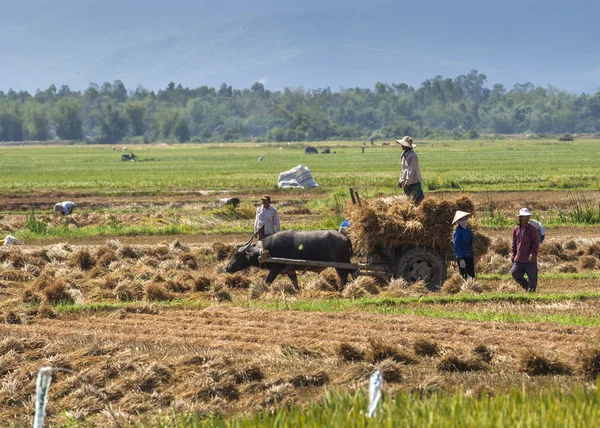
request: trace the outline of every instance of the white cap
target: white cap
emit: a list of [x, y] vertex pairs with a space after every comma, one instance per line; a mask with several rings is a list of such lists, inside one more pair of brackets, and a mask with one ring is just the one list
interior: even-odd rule
[[525, 208], [521, 208], [518, 215], [521, 216], [530, 216], [533, 214], [528, 210], [530, 209]]

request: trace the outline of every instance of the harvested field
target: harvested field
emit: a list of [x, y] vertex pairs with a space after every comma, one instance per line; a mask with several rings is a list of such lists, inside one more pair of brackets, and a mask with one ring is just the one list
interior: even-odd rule
[[[260, 419], [276, 418], [289, 406], [308, 408], [322, 401], [337, 412], [336, 395], [367, 390], [367, 377], [378, 367], [383, 374], [386, 397], [399, 390], [407, 402], [433, 406], [432, 414], [437, 414], [435, 391], [469, 400], [482, 411], [480, 396], [504, 397], [505, 392], [556, 391], [566, 394], [595, 390], [600, 364], [598, 337], [600, 326], [600, 231], [598, 210], [599, 192], [591, 190], [596, 172], [593, 167], [575, 168], [571, 159], [561, 165], [572, 175], [556, 175], [556, 165], [536, 165], [541, 171], [528, 171], [518, 184], [489, 153], [502, 154], [517, 163], [542, 142], [479, 142], [425, 143], [419, 153], [428, 169], [424, 185], [426, 200], [419, 209], [384, 203], [403, 200], [395, 187], [399, 151], [379, 147], [362, 156], [352, 142], [339, 147], [336, 157], [311, 157], [311, 168], [321, 188], [275, 190], [277, 173], [300, 152], [269, 146], [264, 162], [257, 164], [254, 144], [213, 150], [190, 145], [163, 153], [140, 147], [142, 162], [124, 165], [103, 147], [35, 148], [47, 170], [38, 176], [21, 170], [0, 176], [0, 238], [10, 233], [26, 244], [0, 248], [0, 421], [30, 426], [36, 370], [42, 366], [64, 367], [82, 374], [81, 379], [65, 373], [56, 374], [51, 387], [48, 414], [51, 425], [113, 426], [102, 399], [107, 399], [122, 425], [168, 425], [188, 413], [202, 422], [209, 415], [228, 417], [264, 412]], [[447, 265], [448, 280], [440, 291], [432, 292], [421, 281], [411, 285], [401, 278], [389, 282], [362, 275], [339, 294], [337, 274], [331, 268], [320, 274], [301, 274], [297, 291], [286, 276], [267, 286], [266, 271], [253, 268], [235, 275], [224, 274], [228, 258], [235, 246], [249, 239], [256, 205], [264, 192], [269, 191], [285, 228], [336, 229], [344, 216], [350, 184], [358, 188], [362, 201], [385, 200], [374, 208], [390, 217], [373, 234], [397, 245], [405, 229], [412, 233], [408, 243], [426, 226], [437, 230], [421, 242], [451, 251], [448, 221], [456, 207], [476, 212], [472, 224], [491, 239], [476, 255], [478, 279], [463, 281], [453, 263]], [[539, 257], [540, 277], [537, 294], [523, 293], [510, 276], [511, 233], [518, 208], [529, 206], [548, 227]], [[455, 176], [447, 173], [448, 161], [467, 146], [482, 164], [457, 167]], [[49, 167], [74, 154], [88, 161], [73, 163], [72, 181], [66, 182]], [[54, 202], [73, 199], [78, 205], [69, 222], [51, 213]], [[9, 168], [32, 148], [10, 148], [0, 163]], [[589, 166], [598, 154], [596, 144], [576, 142], [584, 152]], [[234, 196], [243, 199], [238, 210], [219, 206], [219, 199]], [[347, 412], [358, 423], [364, 419], [364, 404]], [[215, 165], [206, 176], [198, 177], [198, 167]], [[237, 166], [247, 164], [248, 153], [252, 154], [251, 174]], [[435, 193], [431, 189], [455, 189], [458, 183], [461, 189]], [[355, 261], [366, 261], [365, 255], [355, 255]], [[556, 162], [566, 161], [554, 152]], [[364, 247], [372, 247], [367, 235]]]
[[[366, 385], [369, 367], [360, 375], [349, 375], [360, 363], [340, 359], [338, 347], [344, 342], [368, 354], [374, 345], [367, 340], [376, 331], [379, 340], [412, 357], [412, 364], [400, 364], [401, 382], [388, 382], [387, 390], [410, 390], [422, 384], [424, 380], [436, 375], [441, 390], [468, 389], [482, 383], [493, 386], [494, 393], [500, 393], [517, 384], [532, 388], [553, 382], [552, 377], [542, 376], [528, 377], [522, 373], [522, 355], [529, 348], [550, 358], [574, 361], [576, 349], [589, 345], [587, 337], [600, 334], [599, 328], [560, 327], [550, 324], [514, 324], [443, 321], [419, 317], [350, 313], [345, 314], [288, 312], [227, 307], [212, 307], [204, 310], [161, 310], [157, 313], [135, 313], [119, 311], [106, 314], [73, 315], [31, 322], [25, 325], [0, 325], [0, 349], [12, 348], [16, 364], [4, 374], [0, 395], [2, 420], [26, 423], [30, 409], [21, 402], [27, 402], [34, 386], [27, 374], [43, 363], [67, 367], [85, 374], [105, 393], [121, 421], [134, 421], [136, 412], [142, 412], [142, 420], [151, 420], [159, 407], [167, 410], [172, 406], [181, 411], [208, 411], [220, 414], [233, 413], [279, 405], [301, 404], [322, 397], [325, 387], [361, 388]], [[111, 423], [100, 401], [87, 395], [85, 384], [68, 375], [58, 374], [51, 389], [49, 417], [56, 423], [65, 420], [59, 409], [102, 424]], [[458, 360], [474, 361], [472, 351], [483, 343], [495, 352], [491, 361], [478, 363], [478, 369], [462, 373], [449, 367], [443, 355], [472, 355]], [[412, 354], [411, 347], [424, 337], [439, 344], [441, 356], [422, 357]], [[586, 375], [575, 372], [561, 375], [563, 388], [585, 382]], [[21, 385], [18, 389], [7, 390], [9, 382]]]

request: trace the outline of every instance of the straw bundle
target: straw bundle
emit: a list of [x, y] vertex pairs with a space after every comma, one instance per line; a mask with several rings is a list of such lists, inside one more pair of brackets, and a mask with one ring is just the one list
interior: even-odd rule
[[[430, 198], [426, 199], [417, 207], [409, 200], [404, 197], [393, 197], [379, 198], [363, 201], [362, 206], [348, 205], [346, 212], [348, 217], [351, 221], [351, 238], [353, 242], [353, 247], [360, 252], [367, 252], [379, 247], [388, 248], [406, 246], [419, 246], [433, 248], [448, 253], [452, 253], [452, 234], [454, 229], [451, 223], [454, 215], [457, 210], [474, 213], [474, 203], [466, 196], [461, 196], [453, 199], [442, 199]], [[485, 254], [491, 243], [489, 238], [475, 230], [472, 224], [474, 250], [478, 254]]]

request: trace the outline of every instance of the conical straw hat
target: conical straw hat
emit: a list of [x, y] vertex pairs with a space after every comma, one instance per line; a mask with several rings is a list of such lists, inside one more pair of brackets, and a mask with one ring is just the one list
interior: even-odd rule
[[454, 224], [459, 220], [465, 217], [470, 215], [470, 213], [459, 210], [457, 210], [454, 217], [452, 224]]

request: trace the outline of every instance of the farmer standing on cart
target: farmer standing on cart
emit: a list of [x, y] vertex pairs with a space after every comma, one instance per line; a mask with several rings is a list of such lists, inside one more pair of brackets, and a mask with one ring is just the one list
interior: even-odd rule
[[270, 205], [271, 201], [270, 195], [265, 195], [261, 198], [262, 204], [258, 209], [257, 207], [254, 228], [255, 232], [254, 236], [261, 240], [268, 236], [280, 231], [280, 220], [276, 209]]
[[424, 198], [421, 182], [422, 178], [417, 154], [413, 150], [415, 146], [411, 137], [407, 136], [400, 140], [396, 140], [396, 143], [401, 145], [403, 150], [401, 158], [401, 174], [398, 183], [398, 188], [402, 188], [405, 194], [414, 200], [415, 205], [419, 205]]

